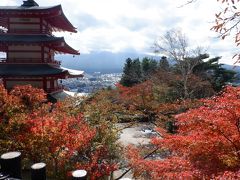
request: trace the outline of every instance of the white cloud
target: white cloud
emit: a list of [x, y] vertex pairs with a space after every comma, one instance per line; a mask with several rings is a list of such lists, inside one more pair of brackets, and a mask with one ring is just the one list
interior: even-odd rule
[[[223, 41], [216, 39], [217, 34], [209, 30], [213, 25], [214, 15], [220, 8], [217, 0], [199, 0], [195, 3], [179, 8], [180, 5], [184, 4], [188, 0], [100, 0], [61, 0], [57, 1], [41, 0], [36, 0], [37, 3], [42, 6], [50, 6], [58, 4], [62, 4], [62, 6], [66, 15], [71, 22], [78, 27], [79, 33], [70, 35], [67, 33], [57, 33], [57, 35], [65, 36], [66, 41], [76, 49], [80, 49], [81, 53], [90, 53], [93, 51], [104, 51], [119, 52], [131, 50], [151, 53], [151, 48], [152, 44], [157, 37], [164, 34], [165, 31], [174, 28], [181, 28], [185, 34], [189, 37], [192, 46], [204, 46], [208, 48], [209, 53], [214, 55], [225, 56], [221, 59], [227, 59], [228, 64], [232, 62], [231, 58], [236, 50], [234, 43], [230, 38]], [[20, 5], [18, 0], [1, 0], [0, 5]]]

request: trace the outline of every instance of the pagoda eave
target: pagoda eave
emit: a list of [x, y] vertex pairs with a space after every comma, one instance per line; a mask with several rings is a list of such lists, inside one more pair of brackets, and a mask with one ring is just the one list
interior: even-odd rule
[[19, 79], [24, 78], [24, 79], [28, 78], [26, 79], [30, 78], [28, 79], [32, 78], [30, 79], [35, 78], [50, 78], [48, 77], [53, 78], [61, 79], [65, 79], [69, 76], [65, 73], [61, 73], [63, 74], [48, 75], [21, 75], [17, 76], [11, 75], [13, 76], [0, 75], [0, 78], [11, 79]]
[[51, 25], [53, 30], [59, 29], [59, 30], [71, 32], [76, 33], [77, 31], [75, 27], [68, 20], [63, 12], [61, 5], [56, 5], [58, 6], [48, 7], [40, 7], [36, 6], [27, 8], [25, 7], [12, 7], [0, 6], [0, 26], [7, 27], [7, 19], [12, 17], [27, 18], [45, 18]]
[[84, 71], [69, 69], [70, 68], [61, 67], [61, 69], [66, 70], [68, 73], [68, 78], [73, 78], [84, 77]]
[[72, 48], [66, 43], [65, 42], [64, 46], [56, 47], [56, 46], [51, 48], [55, 49], [54, 50], [61, 54], [61, 53], [68, 54], [76, 55], [80, 55], [79, 51], [76, 50]]
[[25, 44], [32, 45], [43, 45], [48, 47], [56, 51], [68, 54], [79, 55], [80, 53], [76, 50], [69, 46], [65, 41], [63, 37], [57, 37], [45, 35], [11, 35], [3, 34], [1, 35], [0, 36], [0, 51], [5, 52], [7, 51], [7, 47], [10, 45], [27, 45]]
[[61, 15], [62, 11], [62, 9], [61, 5], [56, 5], [58, 6], [47, 7], [43, 7], [35, 6], [31, 7], [13, 6], [0, 6], [0, 13], [1, 17], [15, 17], [16, 15], [19, 17], [52, 17]]
[[68, 75], [68, 71], [63, 69], [46, 64], [6, 64], [2, 63], [4, 64], [0, 64], [0, 77], [12, 77], [16, 76], [19, 77], [23, 77], [30, 76], [28, 77], [47, 76], [64, 76]]

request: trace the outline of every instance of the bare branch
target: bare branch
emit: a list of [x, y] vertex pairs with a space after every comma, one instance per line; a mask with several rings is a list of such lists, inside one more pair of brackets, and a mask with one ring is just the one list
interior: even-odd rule
[[179, 6], [178, 8], [181, 8], [192, 3], [196, 2], [198, 0], [190, 0], [188, 1], [184, 4]]

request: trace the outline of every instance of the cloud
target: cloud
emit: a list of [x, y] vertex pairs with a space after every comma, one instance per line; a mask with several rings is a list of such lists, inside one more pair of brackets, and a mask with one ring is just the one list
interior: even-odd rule
[[[80, 49], [81, 53], [90, 53], [96, 51], [122, 52], [131, 50], [142, 52], [151, 53], [152, 51], [151, 47], [154, 41], [157, 37], [162, 35], [168, 30], [174, 28], [181, 28], [184, 33], [189, 37], [191, 46], [203, 46], [207, 47], [210, 54], [224, 56], [228, 63], [232, 62], [231, 58], [236, 50], [235, 46], [231, 38], [222, 41], [218, 38], [216, 33], [210, 30], [214, 23], [214, 15], [220, 8], [220, 4], [215, 0], [203, 1], [205, 0], [200, 0], [195, 3], [179, 8], [179, 7], [187, 2], [187, 0], [115, 0], [59, 0], [57, 3], [62, 5], [64, 12], [73, 25], [77, 27], [79, 32], [77, 34], [63, 33], [58, 33], [55, 35], [65, 36], [66, 41], [76, 49]], [[44, 6], [51, 6], [55, 5], [57, 1], [41, 0], [36, 0], [39, 5]], [[20, 5], [18, 0], [1, 0], [0, 5]]]
[[100, 20], [89, 14], [85, 13], [79, 13], [77, 16], [78, 21], [75, 22], [77, 23], [73, 25], [76, 26], [79, 30], [83, 31], [89, 28], [94, 28], [103, 27], [103, 26], [107, 27], [107, 23], [103, 22], [105, 21]]

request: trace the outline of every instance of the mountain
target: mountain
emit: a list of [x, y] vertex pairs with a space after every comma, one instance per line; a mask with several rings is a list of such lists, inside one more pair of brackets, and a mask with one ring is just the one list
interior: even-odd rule
[[155, 56], [150, 56], [142, 53], [132, 52], [126, 52], [114, 53], [106, 51], [101, 51], [103, 52], [92, 52], [89, 54], [82, 54], [79, 56], [64, 55], [60, 55], [56, 56], [57, 60], [59, 60], [62, 62], [62, 66], [68, 68], [85, 71], [87, 73], [99, 72], [106, 73], [121, 73], [126, 59], [129, 58], [136, 59], [134, 58], [139, 58], [141, 59], [146, 56], [156, 58]]
[[223, 64], [223, 66], [222, 67], [229, 70], [232, 70], [239, 74], [240, 72], [240, 66], [236, 65]]

